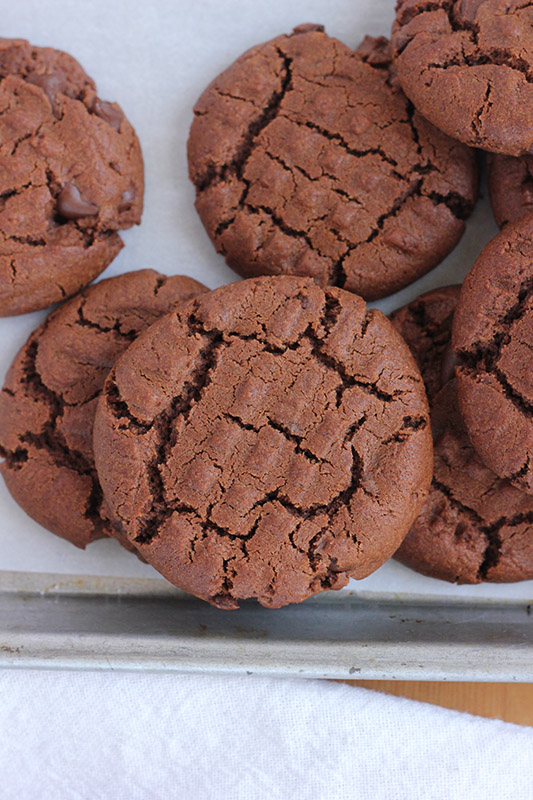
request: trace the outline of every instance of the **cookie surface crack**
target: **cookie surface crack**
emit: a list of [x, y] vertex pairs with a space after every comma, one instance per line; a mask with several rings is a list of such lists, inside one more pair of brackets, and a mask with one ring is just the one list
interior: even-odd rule
[[[166, 464], [175, 442], [174, 424], [177, 418], [187, 419], [193, 407], [201, 398], [203, 392], [208, 385], [216, 365], [217, 352], [224, 345], [221, 333], [207, 335], [207, 342], [198, 354], [198, 364], [192, 372], [190, 381], [185, 382], [181, 394], [173, 397], [167, 408], [154, 419], [150, 427], [155, 430], [157, 438], [154, 455], [147, 466], [147, 470], [152, 496], [151, 506], [140, 526], [142, 531], [136, 538], [137, 542], [147, 543], [157, 535], [163, 519], [174, 513], [171, 507], [166, 503], [164, 484], [161, 469]], [[189, 319], [189, 333], [194, 332], [197, 327], [193, 314]]]
[[432, 487], [446, 497], [452, 507], [472, 520], [481, 533], [486, 538], [487, 542], [477, 573], [480, 580], [486, 580], [489, 571], [498, 566], [501, 555], [502, 542], [500, 533], [503, 527], [510, 528], [517, 527], [525, 523], [533, 523], [533, 512], [515, 514], [509, 517], [501, 517], [490, 524], [473, 509], [457, 500], [452, 491], [446, 484], [433, 478]]
[[504, 372], [497, 366], [502, 350], [510, 341], [509, 329], [527, 313], [532, 313], [528, 303], [533, 295], [533, 278], [528, 278], [520, 286], [516, 303], [511, 306], [500, 318], [493, 323], [498, 332], [494, 336], [489, 342], [478, 342], [467, 348], [458, 348], [456, 354], [459, 360], [460, 370], [474, 379], [480, 374], [488, 374], [493, 375], [500, 385], [503, 393], [521, 412], [529, 416], [533, 415], [533, 404], [512, 386]]
[[78, 307], [76, 324], [81, 327], [89, 328], [103, 334], [114, 333], [123, 338], [131, 342], [136, 338], [137, 334], [134, 330], [128, 331], [123, 331], [121, 328], [121, 324], [119, 319], [111, 326], [104, 326], [87, 318], [84, 313], [86, 302], [83, 298]]
[[225, 164], [219, 169], [211, 165], [204, 176], [195, 182], [196, 187], [199, 192], [205, 191], [213, 182], [223, 179], [228, 175], [233, 173], [241, 180], [244, 168], [254, 149], [254, 143], [259, 135], [277, 116], [284, 97], [290, 91], [292, 84], [292, 59], [284, 53], [278, 46], [277, 51], [281, 64], [281, 73], [280, 88], [274, 91], [262, 113], [250, 124], [235, 155], [229, 163]]
[[28, 344], [23, 366], [23, 385], [26, 393], [38, 403], [48, 407], [49, 416], [40, 433], [29, 431], [17, 434], [22, 446], [10, 452], [1, 447], [0, 454], [5, 458], [8, 468], [18, 469], [31, 458], [31, 450], [46, 452], [57, 466], [62, 466], [80, 475], [87, 476], [91, 482], [91, 490], [89, 500], [84, 515], [91, 522], [96, 532], [102, 520], [100, 510], [103, 498], [95, 468], [90, 464], [82, 453], [69, 447], [57, 427], [58, 420], [63, 416], [65, 405], [64, 399], [45, 384], [37, 368], [38, 340], [35, 339]]

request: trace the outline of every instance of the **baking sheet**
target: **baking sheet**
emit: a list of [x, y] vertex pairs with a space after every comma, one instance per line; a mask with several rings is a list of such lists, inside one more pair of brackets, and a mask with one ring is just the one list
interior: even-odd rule
[[[146, 170], [145, 210], [141, 227], [124, 233], [125, 248], [102, 277], [149, 266], [166, 273], [187, 273], [213, 288], [237, 278], [214, 251], [193, 208], [194, 192], [187, 178], [185, 148], [194, 102], [211, 79], [247, 48], [293, 28], [302, 22], [318, 22], [348, 45], [355, 47], [365, 34], [388, 35], [393, 17], [393, 0], [292, 0], [291, 4], [280, 0], [152, 0], [143, 4], [132, 0], [19, 0], [2, 8], [2, 36], [28, 38], [32, 43], [60, 48], [72, 53], [95, 80], [102, 98], [119, 101], [137, 131], [143, 148]], [[157, 573], [111, 541], [96, 542], [84, 552], [46, 532], [19, 509], [0, 480], [0, 569], [7, 570], [131, 578], [157, 578]], [[342, 592], [358, 591], [526, 600], [533, 597], [533, 581], [509, 585], [453, 586], [417, 574], [392, 561], [365, 580], [353, 583]], [[438, 285], [461, 281], [481, 248], [496, 233], [485, 190], [460, 244], [442, 265], [402, 292], [377, 304], [385, 313]], [[2, 381], [13, 355], [47, 312], [0, 320], [0, 376]]]

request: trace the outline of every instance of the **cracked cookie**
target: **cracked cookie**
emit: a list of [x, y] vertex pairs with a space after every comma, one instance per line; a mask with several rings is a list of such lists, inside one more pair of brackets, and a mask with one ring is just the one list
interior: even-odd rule
[[426, 396], [420, 375], [405, 343], [380, 311], [367, 309], [362, 298], [334, 287], [325, 291], [310, 279], [285, 276], [257, 278], [225, 286], [187, 303], [152, 326], [120, 357], [108, 378], [97, 409], [94, 431], [95, 460], [107, 504], [122, 532], [143, 558], [179, 587], [221, 608], [236, 608], [240, 599], [257, 598], [261, 604], [274, 608], [300, 601], [321, 591], [345, 586], [349, 574], [361, 579], [379, 567], [395, 551], [420, 509], [432, 476], [432, 448]]
[[34, 47], [24, 40], [0, 39], [0, 316], [19, 314], [46, 307], [73, 294], [91, 281], [108, 266], [123, 246], [118, 231], [140, 223], [143, 198], [143, 165], [140, 147], [135, 132], [118, 105], [98, 99], [94, 83], [70, 55], [53, 49]]
[[528, 155], [518, 158], [508, 156], [494, 155], [488, 158], [488, 184], [492, 209], [497, 224], [502, 227], [509, 222], [514, 222], [529, 214], [533, 214], [533, 155]]
[[519, 156], [533, 150], [533, 4], [522, 0], [398, 0], [391, 39], [393, 60], [403, 89], [422, 115], [445, 133], [467, 144], [497, 153]]
[[108, 372], [117, 358], [144, 329], [179, 303], [207, 290], [192, 278], [179, 276], [166, 277], [152, 270], [140, 270], [102, 281], [67, 301], [50, 315], [30, 337], [13, 362], [0, 395], [0, 455], [4, 459], [0, 469], [12, 496], [31, 517], [54, 533], [81, 547], [112, 532], [102, 506], [102, 496], [95, 468], [92, 447], [92, 429], [97, 400]]
[[533, 495], [533, 373], [531, 368], [533, 343], [533, 215], [506, 226], [483, 250], [464, 283], [454, 320], [453, 335], [454, 348], [460, 363], [457, 372], [459, 402], [468, 433], [474, 447], [487, 466], [502, 478], [507, 478], [520, 489]]
[[416, 111], [401, 90], [391, 68], [388, 40], [366, 38], [357, 52], [325, 34], [321, 26], [306, 25], [246, 52], [208, 87], [197, 102], [188, 145], [189, 172], [196, 189], [196, 208], [214, 245], [235, 271], [246, 277], [267, 274], [290, 274], [313, 277], [320, 286], [332, 285], [355, 292], [369, 300], [392, 294], [436, 266], [458, 243], [477, 196], [477, 171], [473, 152], [435, 129]]
[[458, 408], [453, 353], [450, 347], [452, 322], [461, 287], [454, 286], [435, 289], [390, 315], [392, 323], [404, 337], [420, 368], [430, 400], [435, 462], [433, 479], [429, 494], [416, 521], [394, 557], [403, 564], [425, 575], [456, 583], [507, 582], [533, 579], [533, 498], [497, 476], [485, 466], [470, 443]]

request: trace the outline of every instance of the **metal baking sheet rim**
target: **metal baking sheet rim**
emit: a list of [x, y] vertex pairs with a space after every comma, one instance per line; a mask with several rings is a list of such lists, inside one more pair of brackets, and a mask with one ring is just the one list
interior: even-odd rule
[[102, 578], [0, 571], [0, 668], [131, 670], [249, 674], [307, 678], [533, 682], [533, 617], [527, 601], [479, 600], [347, 591], [326, 593], [301, 604], [270, 612], [251, 602], [232, 612], [219, 611], [159, 580]]

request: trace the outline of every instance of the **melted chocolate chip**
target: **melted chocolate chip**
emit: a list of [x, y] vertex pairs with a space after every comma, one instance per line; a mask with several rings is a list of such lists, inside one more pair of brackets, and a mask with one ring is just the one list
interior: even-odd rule
[[39, 87], [44, 91], [53, 107], [58, 93], [65, 93], [66, 85], [66, 77], [62, 71], [58, 71], [51, 73], [42, 73], [32, 72], [27, 75], [26, 80], [30, 83]]
[[83, 199], [78, 188], [73, 183], [67, 183], [57, 198], [57, 211], [60, 216], [69, 220], [74, 220], [82, 217], [96, 215], [99, 210], [98, 206]]
[[97, 97], [91, 107], [92, 112], [101, 118], [118, 131], [119, 131], [121, 123], [124, 118], [124, 115], [121, 109], [109, 102], [101, 100]]

